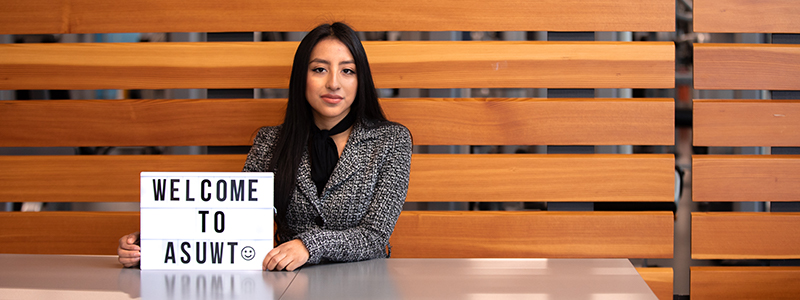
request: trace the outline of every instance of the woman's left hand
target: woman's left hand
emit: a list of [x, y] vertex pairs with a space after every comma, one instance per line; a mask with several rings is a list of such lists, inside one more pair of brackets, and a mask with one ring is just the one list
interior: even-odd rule
[[307, 262], [309, 258], [309, 253], [306, 247], [301, 240], [295, 239], [282, 244], [271, 250], [266, 256], [262, 264], [262, 270], [280, 270], [293, 271]]

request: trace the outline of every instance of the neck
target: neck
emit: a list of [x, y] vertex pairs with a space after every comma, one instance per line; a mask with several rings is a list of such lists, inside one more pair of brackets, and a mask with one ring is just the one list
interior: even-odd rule
[[338, 116], [335, 118], [321, 118], [315, 111], [314, 118], [314, 124], [318, 130], [330, 131], [326, 133], [327, 135], [334, 136], [347, 130], [352, 127], [356, 120], [355, 112], [351, 110], [346, 115], [342, 116]]

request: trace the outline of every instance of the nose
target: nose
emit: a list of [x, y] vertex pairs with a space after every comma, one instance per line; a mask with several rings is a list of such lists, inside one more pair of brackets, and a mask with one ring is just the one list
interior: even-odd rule
[[326, 87], [330, 90], [335, 91], [339, 89], [340, 87], [339, 83], [338, 72], [330, 72], [328, 78], [327, 77]]

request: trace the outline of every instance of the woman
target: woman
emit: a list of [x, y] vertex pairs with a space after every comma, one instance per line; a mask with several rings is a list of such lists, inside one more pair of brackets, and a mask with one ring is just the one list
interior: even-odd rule
[[[276, 241], [280, 244], [267, 254], [262, 264], [264, 270], [293, 270], [307, 263], [314, 264], [329, 261], [357, 261], [387, 256], [388, 241], [401, 210], [407, 193], [412, 142], [410, 133], [404, 126], [388, 121], [381, 110], [364, 49], [356, 33], [344, 23], [322, 24], [309, 33], [300, 44], [295, 55], [290, 79], [289, 96], [284, 122], [281, 126], [260, 128], [242, 171], [249, 172], [275, 172]], [[139, 247], [134, 244], [138, 237], [134, 234], [120, 238], [119, 261], [126, 266], [137, 265], [139, 260]]]

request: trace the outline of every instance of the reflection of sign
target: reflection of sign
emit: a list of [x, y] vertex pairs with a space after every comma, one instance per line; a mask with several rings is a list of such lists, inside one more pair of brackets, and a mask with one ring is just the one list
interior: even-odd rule
[[195, 272], [191, 271], [142, 271], [141, 276], [141, 299], [275, 299], [275, 290], [281, 288], [273, 286], [281, 282], [265, 281], [261, 272], [219, 271]]
[[141, 227], [141, 266], [142, 270], [155, 269], [177, 269], [261, 270], [261, 262], [273, 245], [273, 173], [248, 173], [142, 172], [140, 189]]

